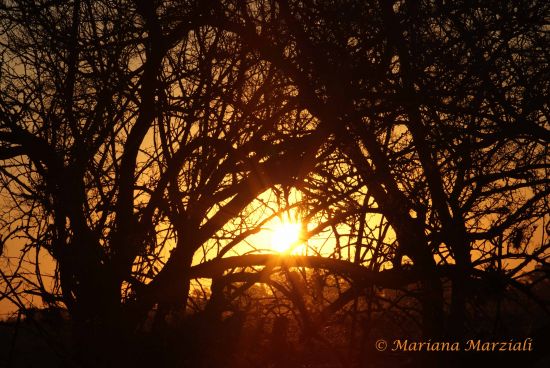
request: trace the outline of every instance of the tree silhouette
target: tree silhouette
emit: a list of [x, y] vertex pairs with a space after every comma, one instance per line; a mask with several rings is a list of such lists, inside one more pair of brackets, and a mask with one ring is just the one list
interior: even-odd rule
[[[476, 301], [490, 289], [501, 296], [513, 288], [548, 313], [548, 302], [535, 291], [535, 266], [547, 267], [548, 167], [548, 95], [547, 4], [538, 0], [509, 4], [499, 2], [391, 1], [160, 1], [51, 1], [9, 1], [1, 6], [0, 151], [3, 204], [1, 225], [4, 251], [23, 243], [16, 268], [3, 270], [4, 296], [25, 310], [25, 295], [39, 295], [46, 304], [66, 306], [72, 318], [79, 359], [90, 365], [107, 364], [109, 358], [89, 361], [95, 349], [121, 356], [135, 348], [135, 336], [154, 310], [153, 335], [169, 322], [193, 334], [185, 315], [195, 278], [213, 280], [202, 311], [211, 323], [262, 284], [272, 287], [277, 302], [293, 310], [306, 337], [323, 341], [322, 328], [333, 315], [350, 315], [350, 345], [355, 344], [357, 326], [364, 321], [363, 338], [380, 331], [369, 326], [384, 319], [379, 310], [412, 321], [421, 316], [419, 334], [434, 339], [460, 339], [477, 332]], [[244, 254], [240, 247], [273, 218], [295, 210], [305, 225], [301, 240], [310, 244], [306, 255], [265, 254], [252, 243], [253, 254]], [[288, 331], [288, 316], [279, 316], [272, 332], [281, 346]], [[331, 249], [328, 254], [307, 240], [324, 235]], [[47, 276], [43, 250], [53, 259], [55, 271]], [[501, 324], [500, 312], [489, 317]], [[437, 356], [424, 362], [437, 364]]]
[[453, 321], [464, 321], [465, 278], [472, 270], [472, 251], [498, 234], [509, 238], [521, 228], [528, 228], [545, 215], [548, 190], [546, 174], [547, 108], [540, 93], [546, 90], [544, 38], [542, 14], [548, 9], [533, 1], [521, 8], [513, 5], [423, 3], [371, 3], [339, 2], [306, 6], [301, 2], [275, 2], [268, 5], [254, 17], [255, 10], [241, 6], [227, 27], [258, 47], [262, 55], [290, 75], [298, 87], [303, 104], [337, 137], [375, 202], [396, 233], [399, 245], [398, 255], [407, 254], [425, 275], [429, 295], [425, 304], [426, 318], [441, 314], [442, 302], [434, 255], [443, 251], [456, 267], [453, 292]]

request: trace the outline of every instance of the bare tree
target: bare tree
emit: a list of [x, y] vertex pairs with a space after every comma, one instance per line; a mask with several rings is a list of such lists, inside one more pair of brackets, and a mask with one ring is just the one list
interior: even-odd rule
[[[35, 279], [28, 280], [20, 270], [3, 278], [11, 286], [27, 280], [46, 302], [65, 304], [74, 319], [82, 348], [109, 347], [125, 329], [133, 330], [155, 304], [162, 314], [184, 308], [189, 291], [190, 269], [196, 251], [265, 190], [278, 183], [290, 185], [302, 171], [301, 153], [282, 138], [291, 134], [294, 143], [310, 145], [300, 137], [311, 134], [313, 127], [297, 113], [286, 79], [233, 36], [204, 24], [206, 4], [174, 8], [169, 4], [118, 1], [30, 2], [9, 2], [2, 11], [2, 75], [1, 146], [3, 192], [7, 199], [3, 204], [7, 215], [2, 221], [5, 242], [19, 236], [27, 242], [20, 260], [45, 249], [56, 262], [55, 286], [43, 285], [39, 265]], [[10, 293], [14, 299], [22, 291], [15, 289]]]
[[[351, 316], [351, 342], [361, 314], [371, 324], [384, 308], [395, 317], [414, 321], [420, 313], [422, 334], [431, 338], [459, 338], [474, 331], [472, 305], [483, 290], [498, 285], [515, 288], [548, 312], [548, 305], [531, 289], [535, 267], [547, 267], [548, 171], [548, 56], [545, 17], [549, 7], [542, 1], [525, 1], [521, 5], [432, 1], [222, 1], [218, 2], [168, 1], [79, 0], [54, 2], [21, 0], [6, 2], [0, 9], [0, 143], [3, 244], [25, 243], [15, 268], [2, 272], [4, 296], [25, 309], [21, 295], [39, 295], [47, 304], [67, 306], [74, 321], [81, 351], [101, 347], [112, 353], [132, 348], [114, 344], [141, 328], [153, 309], [157, 325], [168, 319], [180, 323], [189, 301], [192, 281], [200, 277], [213, 280], [203, 311], [217, 316], [261, 283], [270, 286], [275, 302], [289, 306], [306, 335], [322, 341], [321, 325], [338, 313]], [[255, 254], [243, 254], [240, 247], [274, 217], [295, 211], [304, 225], [301, 242], [325, 235], [327, 245], [323, 250], [310, 241], [305, 255], [265, 255], [256, 243], [249, 247]], [[44, 249], [55, 262], [51, 281], [44, 281]], [[377, 288], [393, 289], [384, 296]]]
[[[487, 246], [500, 236], [524, 251], [511, 257], [524, 258], [519, 269], [502, 271], [501, 276], [513, 283], [511, 276], [533, 263], [545, 264], [548, 242], [528, 242], [536, 226], [543, 224], [548, 213], [548, 179], [547, 175], [548, 107], [543, 97], [548, 90], [546, 39], [543, 14], [548, 10], [544, 3], [528, 2], [522, 6], [431, 2], [354, 2], [306, 3], [299, 1], [274, 1], [233, 6], [228, 18], [220, 13], [220, 25], [238, 34], [293, 80], [298, 90], [301, 103], [320, 120], [320, 129], [335, 137], [368, 192], [364, 196], [365, 212], [378, 211], [386, 218], [395, 234], [397, 242], [393, 263], [399, 268], [402, 255], [409, 256], [424, 281], [423, 309], [426, 333], [431, 336], [442, 335], [445, 329], [454, 336], [463, 334], [466, 303], [472, 278], [484, 278], [477, 271], [486, 261]], [[443, 316], [443, 294], [439, 264], [452, 267], [453, 296], [448, 331]], [[495, 255], [503, 245], [498, 245], [488, 252]], [[328, 177], [325, 192], [334, 189]]]

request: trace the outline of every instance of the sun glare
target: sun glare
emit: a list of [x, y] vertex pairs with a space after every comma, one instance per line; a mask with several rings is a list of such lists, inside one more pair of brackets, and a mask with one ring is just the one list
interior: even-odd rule
[[286, 252], [290, 250], [300, 241], [301, 225], [292, 223], [285, 223], [278, 225], [272, 229], [271, 240], [271, 245], [272, 249], [278, 252]]

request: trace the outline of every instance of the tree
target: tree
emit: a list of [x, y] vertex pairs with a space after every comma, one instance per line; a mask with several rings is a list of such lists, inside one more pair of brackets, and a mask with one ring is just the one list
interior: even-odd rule
[[[132, 336], [154, 309], [157, 322], [185, 313], [192, 281], [200, 276], [213, 280], [205, 313], [222, 314], [225, 301], [219, 297], [233, 284], [242, 283], [239, 292], [224, 297], [237, 299], [258, 283], [274, 284], [297, 311], [310, 335], [335, 311], [350, 311], [354, 324], [370, 303], [384, 303], [375, 286], [414, 295], [420, 305], [423, 335], [432, 338], [458, 338], [471, 332], [473, 302], [483, 288], [513, 286], [547, 309], [524, 281], [535, 265], [545, 265], [549, 247], [544, 235], [548, 209], [548, 105], [544, 98], [548, 91], [545, 17], [549, 6], [539, 1], [524, 2], [523, 6], [497, 3], [358, 1], [224, 1], [218, 2], [166, 1], [80, 0], [55, 2], [22, 0], [5, 3], [1, 9], [0, 175], [3, 195], [2, 241], [12, 247], [16, 238], [25, 240], [19, 264], [34, 267], [30, 278], [22, 267], [2, 273], [6, 296], [24, 308], [23, 289], [50, 304], [64, 304], [71, 313], [81, 354], [101, 348], [112, 353], [132, 348]], [[275, 217], [292, 210], [298, 210], [304, 224], [303, 241], [326, 232], [334, 249], [331, 253], [300, 256], [255, 254], [227, 256]], [[305, 266], [345, 279], [345, 289], [312, 307], [300, 295], [300, 285], [316, 285], [309, 274], [291, 271]], [[51, 284], [43, 279], [43, 249], [54, 259], [55, 269]], [[403, 314], [409, 306], [397, 297], [388, 304], [396, 315]], [[311, 308], [318, 308], [319, 326], [310, 319]], [[275, 282], [268, 277], [279, 272], [285, 282]], [[533, 237], [538, 231], [544, 238], [539, 244]]]
[[[3, 226], [7, 234], [26, 237], [26, 253], [45, 249], [55, 260], [60, 289], [48, 290], [40, 283], [37, 290], [45, 300], [55, 301], [57, 290], [62, 290], [62, 301], [71, 313], [84, 344], [112, 333], [106, 344], [117, 338], [121, 322], [133, 328], [155, 304], [167, 310], [185, 306], [189, 288], [189, 271], [196, 251], [261, 193], [276, 183], [289, 184], [299, 172], [301, 161], [277, 129], [286, 129], [296, 142], [311, 129], [294, 112], [291, 98], [284, 78], [245, 47], [235, 37], [202, 24], [200, 5], [180, 11], [147, 2], [97, 2], [81, 1], [56, 3], [12, 2], [3, 11], [2, 129], [3, 189], [11, 198]], [[12, 285], [25, 276], [18, 272], [9, 279]]]
[[[219, 24], [256, 46], [263, 56], [291, 77], [299, 92], [300, 101], [320, 122], [320, 129], [335, 137], [368, 190], [364, 203], [375, 203], [364, 210], [381, 212], [395, 232], [398, 245], [393, 264], [400, 265], [402, 254], [410, 257], [425, 281], [423, 308], [427, 334], [431, 336], [443, 334], [443, 293], [437, 263], [453, 265], [453, 294], [450, 321], [455, 321], [450, 331], [453, 336], [462, 334], [470, 280], [474, 275], [474, 265], [479, 267], [486, 262], [479, 250], [498, 237], [526, 245], [529, 237], [547, 214], [548, 181], [547, 177], [548, 107], [542, 97], [548, 89], [547, 71], [543, 14], [549, 9], [543, 3], [529, 2], [523, 6], [481, 3], [472, 4], [436, 2], [328, 2], [275, 1], [234, 6], [228, 20], [221, 14]], [[540, 246], [525, 251], [521, 269], [534, 258], [542, 263], [549, 245], [544, 240]]]

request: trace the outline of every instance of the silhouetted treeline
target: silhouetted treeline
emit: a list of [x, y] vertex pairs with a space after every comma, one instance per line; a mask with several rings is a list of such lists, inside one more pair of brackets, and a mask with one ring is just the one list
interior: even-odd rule
[[[301, 295], [307, 315], [298, 314], [292, 305], [297, 302], [283, 292], [273, 292], [268, 287], [260, 285], [250, 288], [236, 299], [229, 288], [223, 291], [223, 302], [218, 303], [215, 313], [209, 295], [194, 294], [191, 299], [196, 308], [183, 319], [167, 318], [160, 323], [155, 323], [156, 311], [152, 312], [131, 338], [133, 350], [123, 358], [128, 366], [257, 367], [422, 367], [426, 360], [461, 366], [483, 367], [492, 364], [507, 367], [525, 366], [545, 368], [550, 358], [546, 346], [550, 340], [548, 317], [522, 296], [509, 290], [482, 296], [476, 300], [479, 326], [470, 333], [469, 338], [487, 341], [523, 341], [526, 337], [533, 338], [534, 348], [532, 352], [390, 352], [376, 352], [376, 341], [383, 338], [390, 342], [397, 340], [422, 341], [422, 332], [412, 311], [416, 303], [401, 303], [398, 307], [389, 302], [404, 296], [390, 290], [379, 289], [369, 296], [359, 298], [357, 304], [336, 310], [328, 307], [338, 292], [332, 284], [323, 288], [321, 299], [310, 291]], [[3, 366], [20, 367], [60, 367], [78, 364], [71, 357], [75, 342], [71, 337], [72, 322], [65, 310], [46, 309], [30, 311], [25, 315], [2, 322], [1, 330]], [[499, 325], [487, 325], [488, 319], [482, 313], [494, 314], [495, 304], [502, 300]], [[281, 289], [292, 290], [293, 286], [282, 275], [274, 278]], [[546, 300], [550, 297], [550, 289], [547, 282], [539, 291], [538, 296]], [[97, 351], [90, 351], [89, 364], [102, 364]], [[304, 275], [303, 283], [313, 282], [321, 275], [309, 272]], [[465, 340], [461, 342], [463, 349], [467, 346]]]
[[[548, 160], [549, 122], [548, 1], [457, 1], [253, 0], [249, 1], [139, 0], [12, 0], [0, 2], [0, 250], [0, 299], [26, 315], [35, 308], [65, 309], [69, 316], [61, 329], [69, 328], [65, 364], [69, 366], [201, 366], [378, 366], [402, 364], [429, 366], [472, 365], [477, 356], [458, 359], [451, 354], [409, 354], [376, 354], [371, 340], [385, 334], [438, 341], [461, 340], [476, 337], [521, 338], [548, 324], [549, 191]], [[275, 252], [264, 239], [277, 221], [300, 224], [300, 239], [286, 252]], [[529, 365], [539, 358], [535, 353], [517, 358]]]

